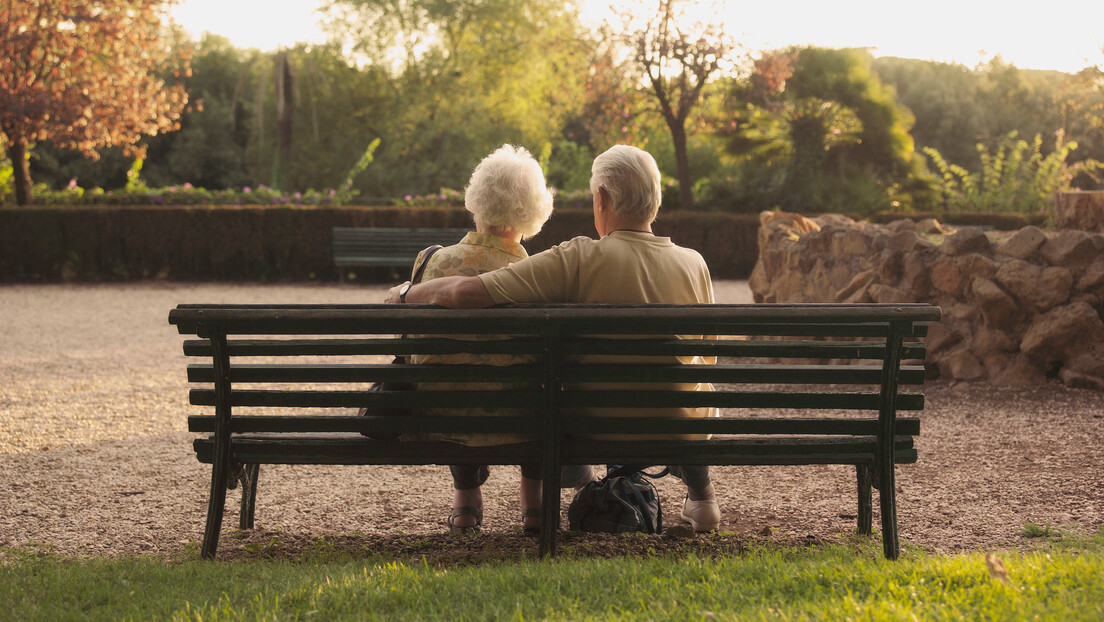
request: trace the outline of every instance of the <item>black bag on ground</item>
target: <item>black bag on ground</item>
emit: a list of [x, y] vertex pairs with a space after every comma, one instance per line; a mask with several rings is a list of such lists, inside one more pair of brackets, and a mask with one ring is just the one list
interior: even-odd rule
[[[388, 416], [393, 417], [410, 416], [414, 414], [413, 409], [402, 407], [368, 407], [359, 409], [358, 416]], [[409, 382], [375, 382], [366, 390], [370, 392], [411, 391], [416, 390], [416, 384]], [[422, 251], [422, 262], [417, 265], [412, 280], [413, 284], [421, 282], [424, 270], [431, 256], [444, 246], [434, 245]], [[363, 432], [362, 434], [376, 440], [397, 440], [400, 434], [388, 432]], [[398, 355], [393, 358], [391, 364], [406, 365], [407, 361], [406, 356]]]
[[569, 526], [571, 530], [600, 533], [618, 533], [641, 532], [652, 534], [662, 533], [662, 511], [656, 489], [645, 477], [653, 479], [667, 475], [668, 469], [654, 475], [643, 472], [641, 467], [613, 467], [604, 478], [589, 483], [577, 493], [568, 508]]

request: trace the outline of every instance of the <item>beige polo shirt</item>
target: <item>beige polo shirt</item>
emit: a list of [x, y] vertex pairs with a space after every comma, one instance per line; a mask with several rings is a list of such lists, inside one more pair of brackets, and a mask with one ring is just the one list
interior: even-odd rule
[[[714, 303], [714, 296], [707, 265], [699, 253], [676, 245], [668, 237], [658, 237], [649, 233], [618, 230], [598, 240], [586, 237], [578, 237], [511, 265], [479, 276], [496, 304], [549, 302], [584, 303], [660, 303], [681, 304]], [[714, 408], [657, 409], [623, 409], [603, 408], [594, 410], [594, 414], [602, 416], [666, 416], [703, 417], [717, 415]], [[710, 384], [629, 384], [589, 383], [578, 388], [589, 390], [615, 389], [712, 391]], [[666, 357], [628, 357], [592, 356], [579, 362], [594, 363], [660, 361]], [[678, 357], [677, 361], [686, 364], [713, 364], [716, 358], [707, 360], [700, 357]]]

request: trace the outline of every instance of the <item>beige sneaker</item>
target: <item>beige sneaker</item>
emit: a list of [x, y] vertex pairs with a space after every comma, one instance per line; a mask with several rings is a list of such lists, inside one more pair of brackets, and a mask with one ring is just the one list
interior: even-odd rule
[[705, 532], [718, 530], [721, 515], [718, 503], [714, 500], [692, 501], [687, 497], [682, 508], [680, 516], [693, 527], [695, 532]]

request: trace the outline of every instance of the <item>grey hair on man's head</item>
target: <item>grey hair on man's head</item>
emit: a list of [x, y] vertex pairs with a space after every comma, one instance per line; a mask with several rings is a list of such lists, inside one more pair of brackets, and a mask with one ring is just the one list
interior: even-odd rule
[[525, 148], [505, 144], [482, 160], [475, 169], [465, 190], [465, 207], [473, 216], [477, 227], [488, 227], [498, 229], [517, 229], [525, 240], [538, 233], [551, 214], [553, 207], [553, 193], [546, 187], [543, 173], [539, 164]]
[[659, 169], [654, 159], [648, 152], [629, 145], [616, 145], [596, 157], [592, 165], [592, 175], [590, 185], [591, 192], [597, 194], [600, 188], [607, 192], [611, 201], [611, 208], [615, 213], [639, 223], [650, 223], [654, 221], [660, 207], [662, 190]]

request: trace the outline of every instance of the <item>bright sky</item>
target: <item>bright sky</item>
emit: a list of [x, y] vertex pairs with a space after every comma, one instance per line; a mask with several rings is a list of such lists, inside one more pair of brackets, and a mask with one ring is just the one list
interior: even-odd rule
[[[892, 56], [961, 63], [971, 68], [998, 55], [1020, 68], [1047, 69], [1074, 72], [1090, 65], [1104, 65], [1104, 0], [1023, 1], [1019, 0], [793, 0], [786, 2], [753, 2], [729, 0], [722, 10], [727, 31], [750, 51], [809, 44], [825, 47], [871, 47], [877, 56]], [[228, 37], [236, 46], [270, 50], [299, 42], [322, 42], [325, 38], [318, 26], [320, 0], [181, 0], [173, 12], [176, 21], [196, 37], [206, 30]], [[583, 3], [585, 14], [599, 20], [607, 12], [610, 0], [588, 0]]]

